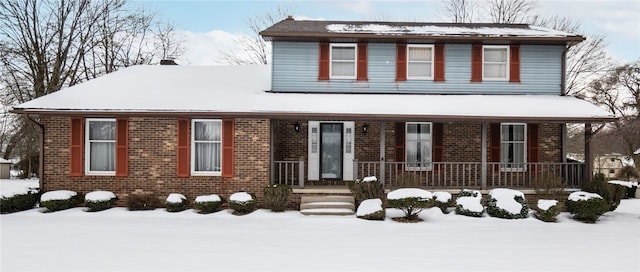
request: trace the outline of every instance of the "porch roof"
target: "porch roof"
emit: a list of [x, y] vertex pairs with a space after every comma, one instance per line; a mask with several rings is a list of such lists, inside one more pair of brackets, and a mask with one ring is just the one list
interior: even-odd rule
[[451, 95], [393, 94], [282, 93], [270, 92], [270, 66], [133, 66], [16, 106], [11, 111], [18, 113], [49, 115], [86, 115], [93, 116], [148, 115], [219, 116], [280, 118], [328, 118], [392, 120], [508, 121], [587, 122], [604, 122], [614, 120], [614, 116], [597, 106], [576, 97], [555, 95]]

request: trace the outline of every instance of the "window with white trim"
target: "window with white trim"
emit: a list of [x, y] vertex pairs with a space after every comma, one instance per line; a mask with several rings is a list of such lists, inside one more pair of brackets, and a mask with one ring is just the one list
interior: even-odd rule
[[503, 169], [518, 170], [524, 170], [526, 161], [526, 124], [520, 123], [503, 123], [501, 126], [501, 163]]
[[356, 60], [357, 53], [356, 44], [331, 44], [330, 57], [330, 77], [334, 79], [356, 79], [356, 69], [357, 65]]
[[428, 80], [433, 80], [434, 50], [433, 45], [407, 45], [407, 79]]
[[483, 76], [483, 80], [505, 81], [509, 80], [509, 46], [485, 45], [483, 48], [483, 70], [482, 68]]
[[194, 175], [214, 176], [221, 175], [222, 147], [222, 121], [217, 119], [192, 119], [191, 130], [191, 174]]
[[411, 171], [426, 170], [430, 169], [432, 161], [432, 123], [416, 122], [407, 122], [405, 132], [406, 132], [405, 139], [405, 161], [407, 169]]
[[116, 149], [116, 119], [98, 118], [86, 118], [85, 141], [85, 167], [87, 175], [115, 175]]

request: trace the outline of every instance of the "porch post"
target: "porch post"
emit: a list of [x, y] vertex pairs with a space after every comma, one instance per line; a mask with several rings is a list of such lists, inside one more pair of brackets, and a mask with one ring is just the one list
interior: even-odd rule
[[269, 128], [270, 132], [270, 147], [269, 145], [270, 161], [269, 165], [270, 167], [270, 184], [274, 184], [275, 182], [275, 173], [274, 152], [274, 146], [275, 148], [274, 137], [275, 133], [274, 132], [274, 123], [275, 123], [273, 119], [270, 119], [270, 124]]
[[584, 150], [584, 155], [585, 165], [583, 174], [583, 178], [584, 178], [583, 182], [590, 182], [592, 179], [593, 160], [592, 155], [590, 149], [591, 138], [593, 134], [592, 129], [592, 124], [590, 123], [585, 123]]
[[305, 180], [304, 181], [305, 174], [304, 170], [305, 168], [304, 157], [300, 157], [299, 160], [299, 164], [298, 162], [299, 167], [298, 172], [299, 176], [298, 178], [299, 182], [299, 186], [300, 188], [304, 188], [304, 184]]
[[380, 176], [379, 178], [382, 185], [384, 186], [385, 182], [385, 130], [385, 123], [381, 121], [379, 125], [380, 129], [380, 137], [379, 135], [380, 141], [380, 154], [379, 158], [380, 162]]
[[483, 190], [487, 188], [487, 123], [482, 122], [484, 123], [481, 123], [481, 175], [481, 189], [484, 189]]

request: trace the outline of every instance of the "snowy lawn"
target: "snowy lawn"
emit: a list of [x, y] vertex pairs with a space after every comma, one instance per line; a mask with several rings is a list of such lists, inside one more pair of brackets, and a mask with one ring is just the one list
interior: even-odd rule
[[39, 188], [39, 179], [0, 179], [0, 197], [10, 197], [17, 194], [26, 194], [30, 188], [35, 188], [35, 189]]

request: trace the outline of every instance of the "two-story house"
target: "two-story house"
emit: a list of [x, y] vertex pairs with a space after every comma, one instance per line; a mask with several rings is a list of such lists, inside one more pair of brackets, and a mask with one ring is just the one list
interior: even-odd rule
[[211, 193], [227, 195], [240, 190], [260, 193], [262, 187], [270, 183], [287, 183], [299, 187], [340, 185], [349, 180], [375, 175], [389, 188], [408, 183], [430, 188], [456, 188], [531, 187], [534, 179], [544, 175], [558, 175], [578, 187], [586, 175], [585, 164], [564, 162], [565, 123], [595, 123], [611, 121], [614, 117], [598, 107], [580, 99], [563, 94], [567, 48], [584, 40], [582, 36], [528, 25], [305, 21], [288, 18], [260, 32], [272, 44], [273, 58], [270, 66], [195, 67], [173, 66], [138, 66], [128, 68], [17, 106], [12, 111], [38, 118], [43, 130], [42, 186], [44, 190], [67, 189], [85, 192], [99, 189], [113, 191], [122, 199], [135, 192], [153, 192], [162, 196], [175, 191], [191, 197]]

